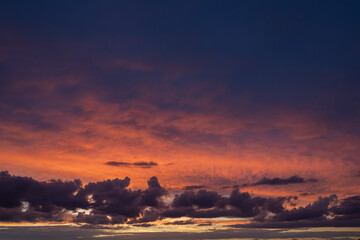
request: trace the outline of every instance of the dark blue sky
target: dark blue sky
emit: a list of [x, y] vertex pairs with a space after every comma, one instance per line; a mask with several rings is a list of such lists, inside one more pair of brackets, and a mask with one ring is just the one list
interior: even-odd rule
[[[150, 91], [158, 92], [166, 73], [177, 70], [184, 73], [169, 82], [170, 87], [178, 88], [180, 92], [192, 87], [193, 81], [201, 87], [190, 100], [196, 101], [199, 96], [210, 95], [210, 104], [219, 103], [215, 108], [221, 108], [224, 104], [234, 114], [238, 105], [244, 105], [243, 96], [250, 98], [249, 106], [296, 108], [300, 111], [309, 111], [327, 121], [350, 121], [358, 118], [359, 98], [359, 64], [360, 60], [359, 1], [134, 1], [75, 1], [50, 2], [46, 1], [7, 1], [2, 3], [1, 11], [2, 47], [4, 56], [11, 58], [1, 64], [2, 73], [6, 76], [19, 74], [19, 70], [15, 71], [20, 65], [31, 66], [57, 67], [60, 72], [84, 68], [93, 75], [91, 90], [97, 91], [98, 87], [111, 89], [121, 87], [128, 88], [127, 97], [138, 96], [137, 88], [145, 84], [150, 84]], [[101, 72], [94, 66], [94, 61], [105, 62], [120, 57], [157, 66], [156, 70], [146, 74], [120, 71]], [[218, 97], [212, 96], [219, 87], [224, 88], [224, 94]], [[170, 105], [181, 105], [177, 98]], [[106, 99], [113, 101], [122, 101], [123, 97], [119, 99]], [[7, 82], [3, 77], [2, 83], [6, 87]], [[131, 84], [127, 78], [136, 79]], [[156, 103], [161, 107], [164, 100]]]

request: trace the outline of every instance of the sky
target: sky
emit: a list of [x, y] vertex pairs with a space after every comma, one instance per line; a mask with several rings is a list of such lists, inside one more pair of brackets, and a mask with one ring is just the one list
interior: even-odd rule
[[360, 6], [360, 1], [305, 0], [177, 1], [111, 1], [36, 1], [2, 0], [0, 4], [0, 240], [44, 239], [179, 239], [358, 239], [360, 235]]

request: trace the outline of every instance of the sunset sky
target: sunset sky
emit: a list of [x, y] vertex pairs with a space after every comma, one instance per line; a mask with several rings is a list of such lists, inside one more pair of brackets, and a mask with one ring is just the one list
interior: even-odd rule
[[1, 0], [0, 5], [0, 240], [95, 239], [179, 239], [360, 239], [360, 1], [303, 0], [175, 1], [113, 1], [109, 0], [43, 1]]

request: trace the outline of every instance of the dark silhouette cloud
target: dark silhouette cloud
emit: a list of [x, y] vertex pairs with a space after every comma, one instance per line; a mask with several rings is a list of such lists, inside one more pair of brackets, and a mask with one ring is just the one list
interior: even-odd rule
[[278, 213], [283, 211], [284, 209], [283, 205], [287, 198], [273, 198], [255, 197], [251, 197], [248, 192], [241, 192], [237, 189], [231, 193], [229, 201], [230, 201], [230, 205], [238, 209], [241, 213], [241, 217], [253, 217], [260, 214], [262, 210], [263, 211], [268, 211], [274, 213]]
[[126, 219], [137, 217], [145, 207], [158, 207], [162, 206], [161, 197], [166, 194], [166, 190], [161, 187], [156, 177], [152, 177], [148, 182], [148, 189], [134, 191], [128, 188], [130, 180], [127, 176], [124, 180], [116, 179], [93, 183], [89, 183], [83, 187], [80, 180], [69, 181], [65, 182], [58, 180], [51, 180], [47, 182], [41, 182], [25, 177], [12, 176], [6, 171], [0, 173], [0, 190], [1, 198], [0, 203], [1, 219], [4, 221], [40, 221], [45, 219], [50, 220], [61, 219], [62, 210], [66, 210], [73, 211], [79, 209], [87, 209], [91, 210], [91, 214], [87, 214], [79, 213], [75, 220], [77, 222], [83, 221], [87, 223], [123, 223]]
[[264, 178], [252, 185], [281, 185], [290, 184], [299, 183], [303, 183], [306, 181], [302, 178], [297, 176], [293, 176], [287, 179], [275, 178], [272, 179]]
[[190, 186], [186, 186], [185, 185], [184, 190], [195, 190], [205, 188], [205, 186], [203, 185], [188, 185]]
[[176, 195], [174, 200], [173, 201], [172, 205], [175, 207], [188, 207], [195, 206], [199, 208], [209, 208], [214, 207], [218, 200], [220, 200], [221, 196], [216, 192], [212, 192], [205, 190], [201, 190], [196, 193], [192, 191], [187, 191], [183, 193], [180, 195]]
[[243, 184], [242, 186], [244, 187], [249, 186], [268, 185], [280, 185], [295, 184], [308, 183], [306, 182], [314, 183], [318, 181], [318, 180], [313, 178], [306, 180], [303, 178], [295, 175], [291, 177], [283, 179], [281, 178], [274, 178], [270, 179], [265, 177], [263, 178], [259, 181], [255, 183], [251, 184]]
[[196, 211], [191, 207], [179, 207], [177, 208], [170, 208], [165, 210], [161, 212], [161, 216], [169, 218], [177, 218], [185, 216], [189, 216], [192, 213]]
[[94, 213], [99, 214], [118, 215], [122, 215], [128, 217], [135, 217], [139, 215], [141, 209], [140, 205], [141, 197], [141, 191], [134, 191], [126, 189], [130, 183], [130, 178], [126, 178], [123, 180], [119, 179], [109, 180], [101, 182], [94, 183], [90, 183], [84, 187], [84, 189], [79, 193], [83, 193], [88, 196], [91, 196], [92, 202], [90, 206]]
[[159, 219], [160, 219], [164, 218], [159, 215], [159, 210], [155, 208], [150, 208], [145, 210], [144, 210], [141, 217], [136, 219], [133, 219], [127, 222], [129, 224], [138, 223], [142, 223], [153, 222]]
[[147, 168], [151, 168], [159, 165], [155, 162], [133, 162], [113, 161], [110, 161], [105, 163], [105, 164], [110, 166], [125, 167], [134, 167]]
[[[97, 182], [93, 182], [83, 185], [80, 180], [68, 181], [55, 180], [45, 181], [38, 181], [28, 177], [11, 176], [6, 170], [0, 173], [0, 222], [15, 222], [26, 221], [31, 222], [56, 221], [60, 222], [66, 219], [75, 223], [83, 223], [94, 225], [121, 224], [125, 223], [137, 226], [149, 226], [159, 219], [185, 217], [198, 218], [234, 217], [251, 218], [253, 222], [243, 227], [278, 226], [290, 227], [311, 226], [351, 226], [360, 221], [360, 196], [354, 196], [339, 200], [335, 194], [327, 197], [320, 197], [315, 201], [303, 207], [297, 207], [293, 200], [297, 200], [297, 197], [278, 197], [274, 198], [251, 195], [247, 192], [242, 192], [238, 189], [233, 190], [229, 196], [224, 196], [215, 191], [209, 191], [202, 189], [197, 191], [191, 190], [175, 195], [171, 202], [165, 203], [163, 197], [168, 194], [168, 190], [161, 186], [156, 177], [150, 177], [147, 189], [141, 190], [129, 190], [130, 178], [108, 180]], [[173, 222], [172, 225], [187, 224], [194, 224], [193, 219], [185, 222]], [[285, 204], [292, 207], [285, 209]]]
[[237, 189], [232, 191], [229, 197], [224, 197], [216, 192], [209, 192], [205, 190], [201, 190], [196, 193], [192, 191], [186, 191], [180, 195], [176, 195], [172, 203], [172, 209], [168, 209], [161, 214], [165, 217], [169, 217], [174, 218], [184, 216], [196, 218], [234, 217], [255, 217], [263, 214], [267, 212], [271, 212], [275, 214], [282, 212], [284, 209], [283, 204], [290, 201], [292, 199], [283, 197], [275, 198], [253, 197], [247, 192], [241, 192]]
[[331, 210], [336, 216], [337, 214], [337, 219], [360, 219], [360, 196], [352, 196], [354, 197], [349, 197], [342, 200], [340, 205], [332, 207]]
[[59, 222], [63, 220], [63, 216], [61, 212], [56, 210], [55, 210], [51, 212], [43, 212], [31, 210], [24, 211], [22, 208], [6, 208], [0, 207], [0, 221], [3, 222], [18, 222], [25, 221], [29, 222], [48, 221], [59, 221]]
[[73, 210], [77, 208], [88, 208], [88, 203], [84, 195], [80, 192], [82, 185], [81, 181], [77, 180], [64, 182], [60, 180], [51, 180], [47, 182], [40, 182], [32, 179], [32, 178], [12, 176], [6, 171], [0, 172], [0, 195], [2, 196], [0, 200], [0, 207], [10, 208], [15, 207], [20, 207], [22, 202], [27, 202], [35, 210], [41, 212], [50, 212], [58, 207]]
[[167, 193], [166, 189], [160, 186], [160, 185], [157, 178], [155, 177], [151, 177], [148, 181], [148, 189], [147, 189], [142, 192], [142, 196], [141, 203], [143, 206], [149, 206], [159, 208], [163, 206], [163, 204], [161, 200], [160, 202], [160, 197], [161, 197]]
[[123, 216], [126, 218], [136, 218], [146, 206], [155, 207], [160, 207], [162, 204], [160, 198], [166, 194], [166, 190], [161, 187], [156, 177], [152, 177], [148, 182], [148, 189], [141, 191], [143, 190], [132, 191], [131, 189], [127, 189], [130, 183], [130, 179], [126, 177], [124, 180], [118, 179], [103, 181], [104, 182], [90, 183], [85, 186], [83, 190], [79, 192], [91, 197], [92, 201], [90, 207], [95, 214], [104, 214], [110, 216]]
[[194, 220], [190, 219], [188, 220], [179, 220], [165, 223], [165, 225], [185, 225], [196, 224], [196, 222]]
[[258, 197], [252, 198], [248, 192], [243, 193], [238, 190], [235, 190], [231, 193], [230, 198], [230, 205], [236, 208], [241, 212], [241, 216], [244, 217], [252, 217], [260, 213], [260, 209], [259, 208], [265, 204], [265, 199], [260, 197]]
[[281, 221], [290, 221], [306, 219], [315, 219], [319, 220], [324, 219], [329, 212], [329, 205], [333, 202], [337, 200], [337, 196], [336, 195], [332, 195], [328, 197], [319, 197], [318, 200], [304, 207], [295, 208], [290, 210], [285, 210], [277, 214], [274, 218], [275, 219]]

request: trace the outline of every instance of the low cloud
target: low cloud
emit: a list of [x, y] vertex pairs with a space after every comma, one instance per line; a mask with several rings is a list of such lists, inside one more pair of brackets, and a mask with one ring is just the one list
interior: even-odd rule
[[172, 206], [177, 207], [190, 207], [195, 206], [199, 208], [209, 208], [214, 207], [217, 202], [221, 199], [221, 197], [217, 192], [213, 192], [204, 190], [201, 190], [196, 193], [192, 191], [187, 191], [183, 193], [180, 195], [176, 195], [173, 201]]
[[332, 195], [328, 197], [320, 197], [314, 202], [304, 207], [295, 208], [290, 210], [285, 210], [278, 213], [274, 218], [275, 220], [282, 221], [290, 221], [306, 219], [323, 220], [325, 220], [330, 211], [329, 210], [329, 205], [338, 199], [336, 195]]
[[132, 167], [147, 168], [151, 168], [159, 165], [155, 162], [132, 162], [114, 161], [110, 161], [105, 163], [106, 165], [120, 167]]
[[238, 189], [233, 190], [230, 195], [226, 196], [214, 191], [209, 191], [202, 189], [196, 191], [188, 190], [174, 196], [171, 201], [164, 201], [164, 197], [168, 196], [168, 190], [161, 186], [155, 175], [147, 181], [148, 187], [143, 190], [133, 190], [129, 188], [130, 178], [106, 180], [98, 182], [90, 182], [84, 186], [80, 180], [66, 181], [56, 180], [38, 181], [28, 177], [14, 176], [5, 171], [0, 173], [0, 222], [44, 222], [48, 221], [57, 222], [69, 221], [75, 223], [84, 223], [92, 225], [109, 225], [125, 223], [136, 226], [147, 226], [154, 225], [156, 221], [166, 218], [188, 217], [192, 220], [181, 222], [174, 221], [174, 225], [193, 224], [193, 219], [200, 218], [206, 218], [225, 217], [234, 217], [249, 218], [250, 224], [240, 225], [246, 227], [269, 226], [287, 226], [291, 227], [312, 226], [353, 226], [360, 221], [360, 196], [352, 196], [341, 200], [335, 195], [320, 197], [315, 201], [299, 208], [293, 202], [296, 197], [275, 197], [254, 196], [247, 192], [242, 192]]
[[94, 183], [89, 183], [85, 186], [78, 180], [64, 182], [60, 180], [41, 181], [37, 181], [31, 178], [25, 177], [12, 176], [6, 171], [0, 173], [0, 215], [0, 221], [28, 221], [32, 222], [43, 221], [61, 221], [65, 216], [66, 211], [73, 211], [81, 209], [90, 210], [91, 214], [78, 213], [73, 222], [82, 222], [92, 224], [116, 224], [125, 222], [129, 219], [138, 217], [146, 207], [155, 207], [159, 209], [163, 208], [161, 197], [168, 192], [162, 187], [161, 187], [156, 177], [150, 178], [148, 182], [148, 188], [144, 190], [135, 190], [128, 189], [130, 182], [130, 178], [108, 180]]

